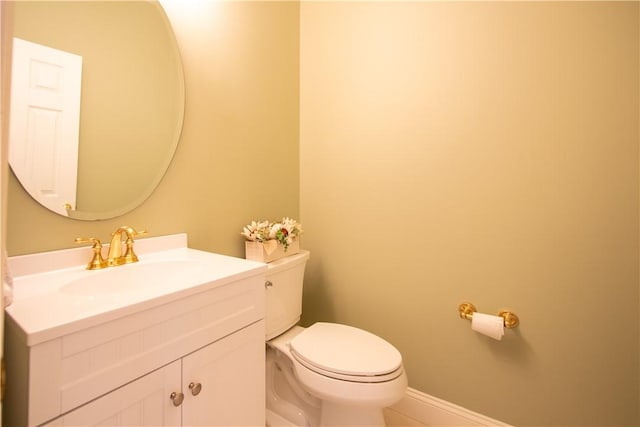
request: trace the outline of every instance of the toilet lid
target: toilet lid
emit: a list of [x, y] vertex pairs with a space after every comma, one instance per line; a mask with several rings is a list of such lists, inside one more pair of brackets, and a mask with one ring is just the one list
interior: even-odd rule
[[323, 374], [340, 378], [355, 376], [368, 377], [383, 377], [386, 381], [401, 374], [402, 360], [400, 352], [385, 340], [371, 333], [357, 328], [339, 324], [318, 322], [314, 324], [292, 339], [289, 343], [292, 355], [308, 368]]

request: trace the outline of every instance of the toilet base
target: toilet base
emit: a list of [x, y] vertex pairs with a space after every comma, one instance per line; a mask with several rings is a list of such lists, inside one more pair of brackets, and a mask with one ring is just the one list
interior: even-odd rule
[[310, 395], [300, 387], [295, 377], [290, 360], [274, 349], [267, 346], [266, 353], [266, 395], [267, 427], [319, 427], [320, 411], [321, 401]]
[[386, 426], [382, 408], [364, 406], [344, 405], [326, 400], [322, 402], [320, 422], [320, 427], [344, 427], [348, 426], [377, 427], [382, 427]]
[[326, 400], [321, 400], [312, 396], [302, 389], [295, 376], [290, 360], [276, 350], [267, 346], [266, 359], [267, 364], [266, 371], [266, 391], [267, 427], [337, 427], [341, 426], [384, 427], [385, 423], [382, 408], [360, 405], [347, 404]]

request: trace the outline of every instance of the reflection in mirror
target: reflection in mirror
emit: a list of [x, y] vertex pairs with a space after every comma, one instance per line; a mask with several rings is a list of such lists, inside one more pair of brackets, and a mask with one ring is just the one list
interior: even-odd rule
[[[47, 89], [57, 84], [54, 76], [16, 68], [24, 65], [24, 61], [15, 60], [13, 66], [9, 138], [10, 162], [14, 172], [24, 188], [37, 200], [52, 211], [78, 219], [104, 219], [121, 215], [135, 208], [151, 194], [163, 176], [172, 158], [180, 136], [184, 111], [184, 82], [181, 62], [175, 37], [162, 7], [155, 1], [12, 1], [13, 36], [35, 45], [54, 49], [81, 59], [79, 126], [77, 134], [77, 180], [76, 201], [55, 198], [57, 177], [71, 174], [57, 162], [52, 165], [38, 156], [47, 153], [49, 158], [65, 157], [73, 159], [72, 148], [60, 149], [67, 110], [61, 111], [33, 104], [28, 91], [14, 88], [14, 84], [33, 85], [35, 81]], [[14, 58], [23, 50], [19, 47], [14, 42]], [[19, 153], [20, 164], [14, 164], [14, 153]], [[13, 110], [14, 105], [21, 105], [18, 111]], [[30, 60], [31, 64], [44, 62]]]

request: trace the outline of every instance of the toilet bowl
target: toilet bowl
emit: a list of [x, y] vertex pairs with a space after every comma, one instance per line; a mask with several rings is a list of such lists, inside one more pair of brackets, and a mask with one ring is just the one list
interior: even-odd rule
[[305, 328], [296, 325], [301, 313], [302, 280], [309, 253], [304, 251], [269, 264], [266, 287], [267, 297], [267, 425], [282, 425], [282, 420], [288, 420], [292, 425], [310, 427], [339, 426], [384, 426], [383, 408], [395, 403], [404, 396], [407, 386], [407, 379], [400, 352], [385, 340], [371, 333], [355, 327], [333, 323], [319, 322]]

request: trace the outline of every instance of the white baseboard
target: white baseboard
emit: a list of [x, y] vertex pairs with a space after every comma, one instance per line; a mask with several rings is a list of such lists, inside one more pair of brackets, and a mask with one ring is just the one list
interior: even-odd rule
[[399, 413], [412, 418], [428, 426], [455, 426], [459, 427], [474, 426], [507, 427], [513, 427], [508, 424], [495, 420], [438, 398], [434, 397], [413, 389], [409, 388], [405, 396], [402, 400], [391, 407], [391, 408]]

